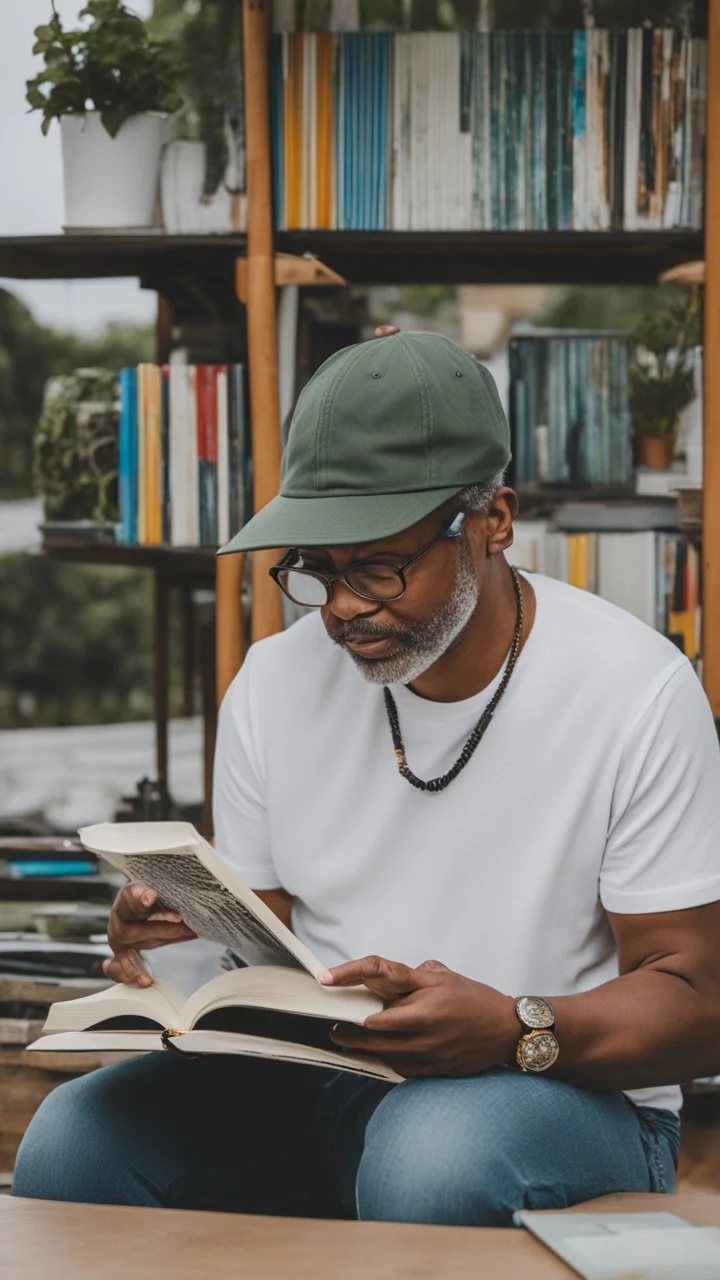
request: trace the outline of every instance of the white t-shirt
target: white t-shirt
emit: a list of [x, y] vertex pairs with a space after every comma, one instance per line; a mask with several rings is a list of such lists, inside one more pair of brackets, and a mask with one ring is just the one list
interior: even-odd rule
[[[532, 575], [537, 604], [535, 623], [493, 721], [470, 763], [443, 793], [420, 793], [398, 774], [381, 687], [365, 682], [349, 657], [329, 640], [317, 613], [252, 648], [221, 708], [215, 763], [214, 814], [217, 847], [254, 889], [283, 888], [294, 897], [293, 929], [327, 965], [373, 953], [414, 966], [430, 957], [508, 994], [557, 996], [585, 991], [617, 976], [617, 955], [606, 913], [647, 913], [689, 908], [720, 899], [720, 751], [709, 705], [690, 664], [669, 641], [614, 605], [552, 579]], [[393, 686], [408, 763], [421, 778], [441, 775], [452, 765], [498, 683], [457, 704], [423, 700], [403, 686]], [[663, 1087], [632, 1092], [635, 1102], [678, 1110], [679, 1088]]]

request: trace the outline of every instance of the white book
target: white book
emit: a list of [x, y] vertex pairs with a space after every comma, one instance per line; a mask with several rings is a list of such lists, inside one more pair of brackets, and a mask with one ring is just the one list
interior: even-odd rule
[[641, 114], [643, 29], [630, 29], [627, 33], [626, 98], [626, 122], [624, 168], [623, 213], [623, 230], [632, 232], [638, 228], [638, 196], [640, 153], [640, 132]]
[[184, 456], [186, 519], [185, 528], [188, 546], [196, 546], [200, 543], [199, 506], [199, 475], [197, 441], [197, 413], [196, 390], [197, 368], [193, 365], [185, 365], [184, 419], [183, 430], [185, 443]]
[[656, 533], [650, 531], [635, 533], [602, 533], [598, 535], [598, 595], [630, 613], [651, 627], [655, 627], [657, 612], [657, 570]]
[[411, 165], [412, 217], [411, 230], [428, 230], [428, 122], [429, 100], [428, 86], [429, 80], [429, 41], [427, 33], [416, 33], [412, 39], [411, 50], [412, 62], [411, 111]]
[[634, 1277], [650, 1280], [714, 1280], [720, 1273], [720, 1229], [713, 1227], [695, 1227], [676, 1215], [664, 1212], [598, 1213], [546, 1213], [535, 1211], [516, 1211], [514, 1222], [526, 1228], [579, 1274], [582, 1280], [609, 1280]]
[[599, 194], [598, 167], [599, 138], [598, 127], [598, 79], [597, 56], [597, 30], [593, 27], [586, 29], [586, 135], [585, 158], [585, 182], [587, 209], [587, 229], [596, 230]]
[[188, 822], [149, 822], [145, 823], [102, 823], [80, 830], [82, 844], [107, 859], [130, 879], [153, 887], [165, 908], [180, 912], [187, 924], [200, 936], [231, 948], [248, 966], [224, 972], [187, 997], [171, 983], [158, 981], [139, 989], [122, 986], [51, 1006], [44, 1029], [48, 1034], [31, 1046], [31, 1050], [75, 1051], [164, 1049], [181, 1053], [229, 1053], [288, 1060], [354, 1072], [394, 1082], [402, 1079], [382, 1062], [362, 1054], [344, 1055], [329, 1038], [335, 1021], [347, 1021], [359, 1025], [383, 1007], [382, 1000], [363, 987], [337, 988], [323, 986], [317, 979], [324, 966]]
[[217, 465], [218, 541], [221, 546], [225, 545], [231, 537], [230, 520], [230, 473], [229, 450], [229, 416], [228, 375], [226, 369], [217, 369], [216, 375], [217, 429]]
[[607, 79], [610, 75], [610, 31], [597, 31], [597, 155], [595, 161], [598, 177], [597, 214], [596, 224], [592, 229], [602, 233], [610, 229], [611, 220], [610, 211], [609, 172], [610, 159], [607, 153], [607, 137], [604, 106]]

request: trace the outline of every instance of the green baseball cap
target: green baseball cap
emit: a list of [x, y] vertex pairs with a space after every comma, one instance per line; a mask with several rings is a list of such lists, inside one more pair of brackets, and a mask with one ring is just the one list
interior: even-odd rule
[[469, 353], [441, 335], [411, 331], [373, 340], [339, 350], [318, 369], [298, 397], [283, 461], [280, 494], [257, 513], [223, 549], [220, 554], [261, 549], [359, 544], [389, 537], [417, 523], [462, 488], [488, 480], [506, 468], [511, 456], [508, 424], [491, 373]]

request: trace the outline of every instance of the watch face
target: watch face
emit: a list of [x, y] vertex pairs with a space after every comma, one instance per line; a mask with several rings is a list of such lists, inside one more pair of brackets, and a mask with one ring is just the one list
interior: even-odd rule
[[553, 1026], [555, 1019], [554, 1011], [548, 1001], [541, 997], [527, 996], [516, 1001], [516, 1010], [519, 1020], [525, 1025], [534, 1029], [545, 1029]]
[[518, 1054], [518, 1064], [527, 1071], [534, 1072], [542, 1072], [553, 1066], [559, 1055], [559, 1044], [554, 1034], [546, 1031], [535, 1031], [521, 1041]]

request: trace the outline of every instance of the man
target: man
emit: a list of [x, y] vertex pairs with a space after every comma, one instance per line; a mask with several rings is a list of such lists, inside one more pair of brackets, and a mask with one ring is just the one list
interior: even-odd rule
[[[516, 574], [507, 563], [518, 500], [502, 479], [510, 455], [507, 425], [490, 374], [465, 352], [440, 336], [403, 334], [340, 351], [318, 371], [299, 398], [286, 451], [282, 490], [223, 550], [285, 549], [272, 573], [282, 591], [311, 611], [295, 627], [254, 647], [224, 700], [218, 733], [214, 803], [217, 846], [251, 885], [330, 966], [328, 984], [364, 983], [387, 1004], [361, 1028], [335, 1027], [337, 1045], [379, 1054], [408, 1079], [398, 1087], [275, 1064], [152, 1055], [100, 1071], [55, 1091], [39, 1111], [21, 1148], [14, 1191], [28, 1196], [461, 1224], [508, 1224], [515, 1208], [559, 1207], [613, 1191], [672, 1191], [679, 1138], [679, 1082], [720, 1069], [720, 866], [716, 852], [720, 810], [720, 761], [711, 713], [690, 664], [666, 639], [600, 599], [548, 579]], [[180, 918], [159, 910], [142, 885], [121, 892], [110, 923], [111, 977], [143, 985], [135, 953], [189, 935]]]

